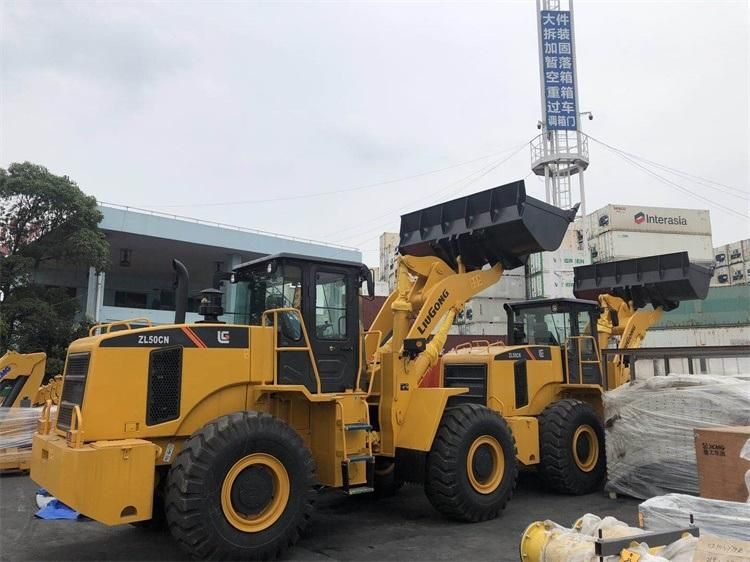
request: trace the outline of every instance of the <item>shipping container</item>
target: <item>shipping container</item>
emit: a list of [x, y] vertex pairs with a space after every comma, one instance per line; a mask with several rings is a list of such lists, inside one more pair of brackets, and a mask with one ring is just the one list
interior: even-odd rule
[[573, 290], [574, 284], [572, 271], [544, 271], [530, 276], [527, 288], [528, 299], [543, 298], [573, 298]]
[[502, 276], [500, 281], [489, 287], [477, 295], [476, 297], [514, 299], [524, 299], [526, 294], [525, 281], [525, 276], [522, 269], [518, 269], [519, 273], [515, 270]]
[[[744, 262], [742, 242], [738, 241], [727, 245], [727, 257], [729, 264], [736, 264], [742, 262]], [[749, 255], [746, 259], [750, 259]]]
[[611, 204], [596, 211], [589, 216], [589, 237], [595, 237], [609, 231], [628, 231], [708, 235], [711, 234], [710, 214], [708, 210], [702, 210], [622, 205]]
[[487, 298], [485, 297], [475, 297], [468, 302], [464, 308], [464, 324], [483, 322], [505, 322], [506, 314], [504, 307], [505, 303], [524, 299]]
[[717, 267], [720, 266], [725, 266], [729, 264], [727, 253], [727, 248], [725, 244], [724, 246], [714, 247], [714, 261]]
[[475, 340], [486, 340], [493, 342], [500, 340], [507, 334], [507, 322], [504, 320], [500, 322], [480, 322], [468, 324], [459, 327], [459, 334], [465, 336], [476, 336]]
[[750, 261], [750, 239], [746, 239], [741, 241], [742, 250], [743, 252], [743, 256], [745, 257], [745, 261]]
[[747, 284], [746, 271], [746, 267], [744, 262], [740, 262], [742, 263], [730, 264], [729, 269], [729, 276], [731, 285], [743, 285]]
[[724, 265], [722, 266], [717, 266], [714, 271], [710, 284], [712, 286], [720, 286], [724, 285], [727, 286], [731, 284], [729, 274], [729, 266]]
[[692, 262], [701, 264], [712, 265], [714, 260], [714, 255], [711, 236], [622, 231], [611, 231], [603, 234], [588, 243], [593, 263], [606, 262], [652, 255], [687, 251]]
[[583, 250], [560, 249], [553, 252], [544, 252], [531, 255], [528, 262], [528, 266], [529, 274], [534, 274], [543, 271], [572, 271], [574, 267], [588, 264]]

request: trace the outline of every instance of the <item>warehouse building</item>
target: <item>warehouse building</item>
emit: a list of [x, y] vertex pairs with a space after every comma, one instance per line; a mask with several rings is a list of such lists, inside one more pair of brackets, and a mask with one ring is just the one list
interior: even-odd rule
[[[99, 323], [135, 318], [146, 318], [155, 323], [168, 323], [173, 320], [175, 306], [174, 273], [170, 264], [173, 257], [186, 264], [190, 275], [187, 322], [198, 321], [199, 291], [214, 286], [214, 276], [217, 271], [227, 271], [240, 264], [270, 254], [286, 252], [361, 262], [361, 253], [355, 249], [233, 226], [130, 208], [108, 205], [98, 205], [104, 219], [99, 225], [108, 240], [111, 252], [109, 269], [103, 272], [60, 264], [40, 269], [36, 275], [36, 283], [67, 289], [71, 297], [78, 300], [82, 312]], [[234, 287], [230, 285], [225, 288], [224, 307], [226, 312], [222, 320], [232, 323], [235, 298]]]

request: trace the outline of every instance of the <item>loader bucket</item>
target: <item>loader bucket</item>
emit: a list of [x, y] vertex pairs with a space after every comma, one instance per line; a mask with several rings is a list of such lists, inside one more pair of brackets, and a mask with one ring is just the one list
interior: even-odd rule
[[712, 273], [710, 268], [690, 263], [687, 251], [583, 266], [574, 268], [574, 293], [577, 298], [596, 300], [600, 294], [611, 294], [632, 302], [637, 309], [650, 303], [653, 307], [661, 306], [667, 311], [676, 308], [682, 300], [701, 300], [706, 298]]
[[406, 214], [401, 216], [400, 241], [399, 250], [402, 255], [423, 256], [437, 256], [455, 268], [459, 255], [467, 270], [481, 269], [485, 264], [501, 263], [506, 270], [522, 266], [531, 253], [556, 250], [560, 245], [570, 222], [575, 218], [577, 207], [569, 210], [563, 210], [526, 195], [524, 181], [520, 180], [506, 185], [497, 187]]

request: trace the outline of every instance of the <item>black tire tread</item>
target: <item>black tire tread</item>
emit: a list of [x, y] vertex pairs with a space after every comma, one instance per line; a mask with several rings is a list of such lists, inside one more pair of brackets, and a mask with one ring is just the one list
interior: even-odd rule
[[[556, 492], [575, 495], [590, 493], [599, 487], [606, 473], [603, 427], [593, 408], [587, 403], [577, 399], [563, 399], [548, 405], [539, 417], [540, 439], [540, 457], [539, 472], [545, 484]], [[573, 429], [574, 421], [584, 415], [588, 418], [586, 423], [593, 424], [599, 438], [599, 462], [592, 472], [583, 476], [572, 461], [571, 444], [565, 434]]]
[[[518, 472], [516, 461], [516, 444], [509, 426], [503, 417], [483, 406], [466, 403], [446, 410], [434, 440], [432, 449], [429, 453], [425, 483], [425, 491], [429, 500], [438, 511], [449, 518], [471, 522], [478, 522], [493, 519], [503, 510], [512, 496], [515, 489]], [[512, 480], [510, 490], [501, 502], [488, 509], [481, 509], [471, 503], [461, 489], [456, 472], [464, 459], [457, 458], [463, 436], [467, 428], [486, 419], [490, 419], [501, 424], [512, 443], [513, 456], [511, 464], [506, 461], [505, 470]]]
[[216, 538], [201, 522], [200, 510], [202, 501], [199, 494], [202, 487], [202, 477], [210, 468], [206, 461], [229, 444], [232, 433], [236, 437], [258, 429], [274, 432], [288, 441], [293, 448], [307, 452], [304, 468], [308, 479], [307, 493], [303, 506], [303, 511], [297, 523], [280, 544], [272, 544], [257, 552], [254, 558], [266, 560], [278, 558], [296, 542], [311, 522], [315, 494], [313, 486], [315, 466], [309, 451], [300, 436], [284, 422], [266, 413], [252, 412], [236, 412], [210, 422], [190, 437], [182, 450], [174, 460], [167, 480], [165, 500], [167, 522], [172, 535], [183, 550], [196, 558], [224, 560], [238, 558], [238, 553]]

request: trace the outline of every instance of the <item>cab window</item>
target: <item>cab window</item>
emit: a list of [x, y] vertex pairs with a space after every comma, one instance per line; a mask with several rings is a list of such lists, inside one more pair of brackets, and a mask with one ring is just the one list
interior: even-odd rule
[[317, 337], [321, 339], [329, 339], [342, 340], [347, 338], [346, 293], [346, 274], [320, 271], [315, 275], [315, 328]]

